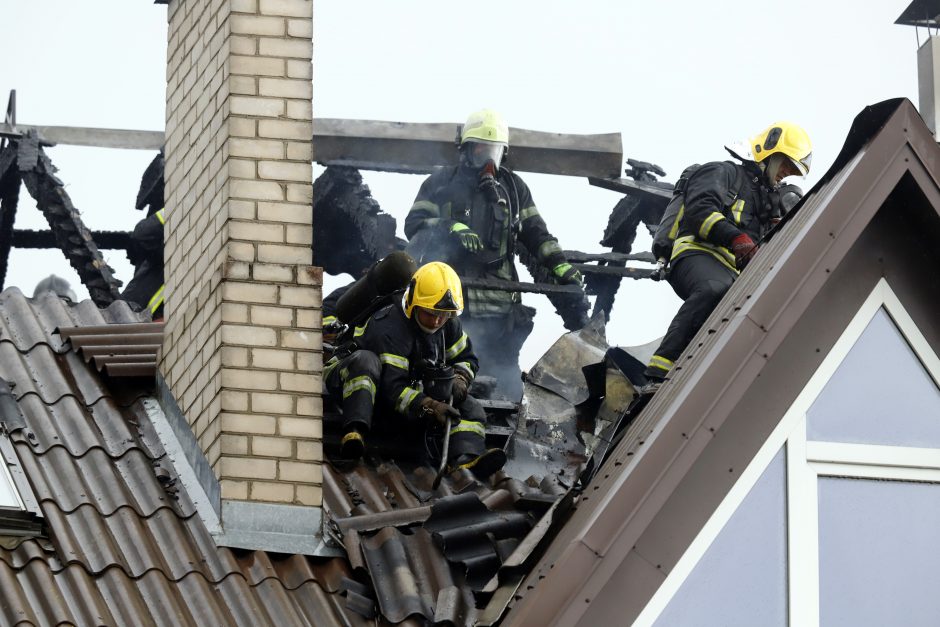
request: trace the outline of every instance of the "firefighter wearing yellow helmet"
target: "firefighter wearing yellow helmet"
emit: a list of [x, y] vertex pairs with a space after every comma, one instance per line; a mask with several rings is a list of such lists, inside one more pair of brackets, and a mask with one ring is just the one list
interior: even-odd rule
[[376, 311], [360, 326], [354, 328], [351, 346], [337, 352], [324, 368], [324, 387], [327, 394], [341, 405], [343, 412], [342, 458], [355, 459], [361, 457], [376, 412], [402, 422], [401, 429], [426, 422], [433, 426], [451, 422], [448, 464], [453, 468], [468, 468], [480, 478], [488, 477], [505, 463], [506, 455], [501, 449], [485, 450], [485, 413], [481, 405], [467, 391], [479, 368], [471, 341], [458, 319], [464, 307], [461, 282], [453, 268], [443, 262], [431, 262], [418, 268], [400, 298]]
[[677, 184], [675, 194], [681, 197], [681, 210], [672, 225], [661, 225], [660, 229], [670, 228], [674, 239], [670, 261], [669, 282], [678, 296], [684, 300], [660, 345], [651, 359], [645, 373], [652, 384], [648, 389], [653, 392], [666, 377], [681, 354], [737, 277], [757, 252], [757, 243], [789, 208], [788, 199], [798, 200], [803, 193], [793, 185], [782, 186], [782, 181], [789, 176], [806, 176], [811, 168], [812, 144], [804, 128], [789, 122], [776, 122], [750, 139], [751, 159], [745, 158], [728, 149], [736, 161], [712, 162], [697, 167]]
[[[418, 261], [441, 260], [453, 266], [461, 277], [518, 281], [514, 257], [520, 246], [527, 252], [538, 279], [581, 286], [581, 275], [567, 260], [555, 237], [549, 232], [524, 181], [504, 165], [509, 148], [509, 128], [502, 116], [489, 108], [471, 114], [460, 129], [458, 137], [458, 165], [439, 169], [424, 181], [405, 220], [405, 232], [410, 241], [408, 250]], [[500, 391], [512, 398], [520, 398], [522, 389], [518, 360], [519, 350], [533, 327], [534, 309], [522, 305], [520, 293], [472, 288], [465, 290], [467, 304], [463, 324], [477, 340], [484, 374], [496, 377]], [[586, 321], [587, 302], [579, 298], [576, 305], [566, 310], [565, 324], [570, 328], [580, 328]]]

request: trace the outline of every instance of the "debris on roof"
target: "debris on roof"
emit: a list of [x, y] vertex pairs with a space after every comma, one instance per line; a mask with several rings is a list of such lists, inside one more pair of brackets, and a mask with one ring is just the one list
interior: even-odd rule
[[[305, 624], [393, 624], [414, 621], [459, 625], [492, 624], [499, 620], [546, 539], [563, 522], [572, 504], [573, 488], [590, 453], [581, 439], [599, 431], [591, 424], [586, 434], [553, 420], [554, 407], [563, 406], [567, 416], [597, 413], [597, 382], [564, 384], [582, 379], [582, 366], [601, 363], [608, 353], [601, 320], [557, 343], [526, 383], [529, 401], [522, 415], [514, 403], [482, 401], [509, 426], [494, 429], [494, 436], [512, 452], [510, 465], [484, 485], [463, 469], [448, 476], [433, 490], [434, 469], [390, 454], [371, 465], [324, 467], [324, 509], [331, 541], [346, 551], [346, 558], [311, 558], [217, 548], [181, 484], [142, 403], [153, 395], [153, 381], [145, 377], [121, 378], [111, 370], [120, 365], [92, 354], [97, 347], [154, 346], [162, 325], [144, 322], [120, 300], [100, 311], [90, 300], [76, 305], [49, 292], [30, 300], [12, 287], [0, 294], [0, 377], [10, 382], [25, 421], [10, 434], [45, 518], [44, 537], [26, 538], [13, 547], [0, 548], [0, 580], [6, 592], [5, 621], [90, 622], [77, 612], [98, 612], [93, 622], [120, 623], [133, 611], [147, 617], [171, 606], [183, 624], [256, 624], [260, 620]], [[43, 586], [43, 604], [29, 603]], [[82, 604], [71, 600], [81, 590]]]

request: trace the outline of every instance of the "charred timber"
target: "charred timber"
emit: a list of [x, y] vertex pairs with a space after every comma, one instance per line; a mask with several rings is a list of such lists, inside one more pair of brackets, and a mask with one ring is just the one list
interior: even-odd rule
[[660, 205], [664, 208], [672, 197], [674, 184], [660, 181], [639, 181], [623, 178], [611, 177], [605, 178], [593, 176], [589, 176], [588, 181], [592, 185], [622, 193], [628, 196], [637, 198], [638, 200]]
[[[314, 123], [313, 149], [315, 162], [327, 165], [342, 165], [360, 168], [412, 173], [431, 173], [437, 166], [456, 165], [455, 141], [461, 125], [449, 123], [408, 123], [370, 120], [316, 119]], [[619, 174], [623, 158], [620, 133], [588, 135], [562, 134], [510, 128], [511, 149], [506, 165], [513, 170], [573, 176], [615, 177]]]
[[571, 265], [585, 275], [598, 275], [608, 277], [643, 279], [652, 278], [658, 281], [659, 269], [636, 268], [621, 266], [612, 266], [572, 263]]
[[26, 125], [18, 124], [14, 126], [0, 122], [0, 136], [16, 140], [29, 136], [37, 138], [45, 146], [58, 144], [125, 149], [147, 149], [160, 150], [164, 143], [164, 133], [160, 131], [152, 131], [75, 127]]
[[562, 318], [563, 326], [570, 331], [576, 331], [584, 327], [587, 323], [590, 304], [582, 288], [570, 285], [553, 285], [553, 277], [548, 269], [543, 264], [523, 246], [517, 244], [515, 248], [518, 256], [529, 272], [535, 284], [558, 287], [573, 288], [566, 293], [559, 291], [547, 291], [543, 292], [555, 308], [557, 314]]
[[[43, 249], [59, 248], [54, 232], [47, 230], [40, 231], [36, 230], [17, 229], [12, 232], [12, 246], [18, 248]], [[90, 235], [99, 249], [108, 249], [112, 250], [129, 249], [132, 245], [130, 232], [120, 231], [93, 231]]]
[[565, 250], [564, 253], [568, 261], [574, 263], [598, 262], [611, 263], [618, 263], [632, 261], [639, 261], [651, 263], [655, 263], [656, 260], [651, 252], [644, 252], [632, 254], [627, 254], [614, 252], [608, 253], [586, 253], [574, 250]]
[[87, 289], [92, 300], [100, 307], [105, 307], [118, 298], [121, 283], [104, 260], [89, 231], [83, 223], [64, 188], [64, 184], [54, 174], [55, 168], [35, 137], [25, 137], [9, 144], [17, 150], [17, 166], [20, 177], [46, 219], [54, 236], [57, 246], [65, 255]]
[[[630, 259], [638, 228], [641, 223], [645, 225], [651, 234], [655, 231], [668, 203], [672, 196], [672, 184], [621, 179], [629, 192], [619, 200], [610, 215], [601, 245], [612, 248], [612, 255], [623, 255], [619, 258], [613, 257], [602, 260], [598, 259], [599, 265], [611, 268], [624, 268]], [[594, 272], [586, 277], [586, 286], [589, 293], [597, 294], [592, 315], [602, 311], [609, 321], [616, 294], [619, 289], [622, 277], [611, 273]], [[651, 253], [639, 253], [650, 256], [642, 261], [652, 261]], [[669, 185], [669, 192], [658, 187]], [[658, 275], [650, 274], [649, 279]]]
[[357, 278], [374, 263], [397, 248], [395, 218], [383, 212], [357, 170], [349, 167], [330, 166], [313, 184], [313, 262], [332, 275], [348, 273]]
[[16, 151], [15, 147], [8, 146], [0, 151], [0, 290], [4, 287], [12, 241], [13, 226], [16, 212], [21, 181], [15, 167], [15, 161]]
[[[348, 166], [362, 169], [409, 173], [431, 173], [436, 166], [454, 164], [456, 159], [455, 140], [460, 125], [451, 123], [434, 124], [342, 119], [313, 119], [313, 138], [314, 162], [326, 165]], [[623, 159], [621, 135], [617, 133], [586, 135], [563, 134], [510, 128], [512, 148], [507, 165], [515, 170], [574, 176], [615, 177], [619, 174]], [[0, 124], [0, 136], [17, 140], [31, 133], [47, 145], [61, 144], [131, 149], [160, 150], [164, 144], [164, 133], [156, 131], [50, 126]]]
[[469, 278], [461, 277], [461, 282], [464, 287], [501, 291], [530, 293], [571, 297], [572, 296], [583, 297], [583, 291], [580, 287], [573, 285], [562, 285], [551, 283], [530, 283], [495, 279]]

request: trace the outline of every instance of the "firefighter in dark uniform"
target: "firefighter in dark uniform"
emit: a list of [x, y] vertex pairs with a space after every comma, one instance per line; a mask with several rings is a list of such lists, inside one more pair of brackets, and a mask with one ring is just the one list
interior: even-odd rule
[[130, 255], [135, 267], [134, 276], [121, 295], [121, 299], [127, 301], [134, 311], [146, 309], [154, 320], [162, 319], [164, 300], [164, 261], [163, 257], [164, 243], [163, 229], [165, 224], [164, 209], [160, 209], [146, 218], [137, 223], [131, 236], [133, 247]]
[[[421, 267], [416, 271], [401, 300], [378, 310], [353, 332], [353, 353], [343, 357], [336, 356], [327, 363], [324, 370], [324, 391], [342, 405], [344, 434], [340, 445], [343, 458], [354, 459], [362, 455], [376, 404], [408, 421], [425, 421], [443, 424], [452, 419], [448, 463], [451, 468], [468, 468], [479, 478], [487, 478], [507, 461], [502, 449], [485, 449], [485, 413], [478, 401], [468, 394], [468, 389], [478, 370], [478, 363], [469, 337], [457, 317], [464, 308], [460, 279], [452, 268], [442, 262], [432, 262]], [[433, 382], [428, 380], [432, 372], [453, 372], [451, 398], [443, 400], [424, 393]]]
[[[808, 134], [800, 127], [786, 121], [772, 125], [751, 140], [752, 160], [740, 158], [741, 163], [715, 162], [704, 164], [689, 178], [685, 191], [684, 207], [671, 257], [669, 283], [684, 302], [672, 321], [662, 342], [649, 362], [645, 375], [653, 383], [649, 391], [654, 391], [673, 367], [675, 361], [690, 342], [737, 277], [757, 251], [756, 243], [769, 229], [776, 218], [773, 199], [783, 178], [794, 175], [806, 176], [811, 164], [812, 147]], [[744, 180], [741, 189], [734, 190], [735, 182]], [[743, 169], [745, 176], [739, 177], [738, 169]]]
[[[517, 241], [561, 284], [582, 284], [581, 274], [569, 264], [555, 237], [549, 232], [537, 209], [527, 186], [519, 176], [501, 165], [508, 149], [508, 126], [499, 114], [491, 110], [483, 110], [470, 115], [460, 131], [459, 165], [440, 169], [424, 181], [405, 220], [405, 234], [414, 244], [422, 238], [442, 244], [435, 255], [422, 255], [420, 244], [412, 254], [421, 261], [434, 258], [450, 263], [463, 277], [518, 280], [513, 257]], [[503, 391], [513, 398], [520, 398], [522, 389], [518, 359], [520, 349], [533, 327], [534, 309], [522, 305], [519, 293], [469, 288], [465, 290], [467, 309], [462, 319], [468, 332], [475, 338], [482, 365], [482, 373], [496, 376]]]

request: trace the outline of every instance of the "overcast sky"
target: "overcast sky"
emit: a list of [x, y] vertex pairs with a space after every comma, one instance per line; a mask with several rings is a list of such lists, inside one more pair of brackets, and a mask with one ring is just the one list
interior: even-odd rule
[[[806, 190], [819, 179], [837, 155], [854, 116], [866, 105], [902, 95], [917, 103], [915, 29], [892, 24], [910, 0], [761, 3], [741, 0], [709, 4], [691, 0], [562, 2], [553, 0], [478, 1], [472, 2], [314, 0], [314, 115], [318, 117], [460, 123], [471, 111], [488, 106], [502, 112], [511, 126], [559, 133], [622, 133], [625, 156], [658, 163], [673, 179], [687, 164], [725, 158], [722, 145], [745, 139], [780, 118], [805, 126], [815, 145], [813, 172], [803, 184]], [[5, 26], [0, 43], [0, 107], [10, 89], [18, 90], [18, 119], [20, 123], [162, 130], [164, 123], [166, 8], [144, 0], [3, 0], [0, 15]], [[48, 151], [90, 229], [130, 229], [143, 214], [132, 209], [140, 177], [154, 153], [57, 146]], [[621, 196], [577, 178], [523, 174], [543, 217], [564, 248], [596, 252], [610, 211]], [[667, 284], [630, 280], [621, 287], [607, 331], [612, 344], [643, 344], [663, 334], [679, 303]], [[16, 285], [29, 295], [37, 281], [52, 271], [79, 283], [59, 252], [14, 251], [5, 286]], [[363, 173], [381, 207], [398, 219], [399, 233], [422, 176]], [[536, 329], [523, 351], [523, 367], [530, 365], [564, 329], [544, 297], [529, 295], [523, 300], [539, 309]], [[43, 228], [44, 221], [23, 191], [16, 223], [17, 228]], [[125, 285], [133, 271], [120, 251], [104, 252]], [[326, 291], [347, 281], [327, 276]], [[648, 249], [648, 239], [639, 239], [638, 248]]]

